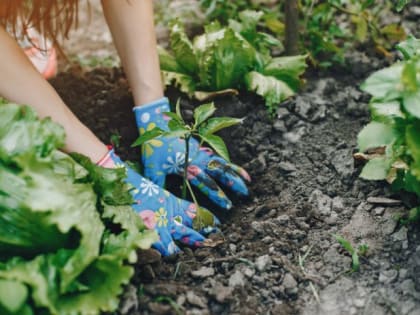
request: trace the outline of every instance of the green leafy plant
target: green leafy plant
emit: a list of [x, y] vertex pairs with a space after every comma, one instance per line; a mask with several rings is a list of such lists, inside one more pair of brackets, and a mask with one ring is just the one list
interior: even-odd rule
[[[374, 180], [387, 180], [395, 190], [403, 190], [414, 193], [420, 198], [420, 40], [410, 36], [408, 40], [398, 45], [398, 49], [405, 59], [389, 67], [373, 73], [363, 84], [361, 88], [372, 95], [370, 107], [372, 121], [359, 132], [358, 139], [358, 147], [367, 162], [360, 175], [363, 179]], [[418, 205], [410, 211], [410, 218], [414, 219], [419, 217], [420, 209]]]
[[157, 127], [151, 130], [147, 131], [136, 140], [132, 146], [139, 146], [150, 140], [160, 136], [169, 137], [176, 137], [185, 139], [185, 161], [183, 169], [183, 179], [182, 198], [186, 198], [187, 189], [188, 189], [198, 210], [194, 223], [194, 227], [199, 228], [211, 225], [213, 220], [211, 214], [207, 211], [199, 206], [191, 186], [187, 178], [187, 174], [189, 163], [191, 159], [191, 154], [189, 145], [191, 137], [197, 137], [200, 141], [200, 146], [206, 143], [218, 154], [223, 158], [228, 161], [230, 160], [227, 148], [222, 138], [215, 134], [222, 129], [242, 123], [243, 119], [228, 117], [212, 117], [216, 110], [214, 103], [209, 103], [201, 105], [194, 110], [194, 121], [190, 124], [186, 123], [181, 115], [180, 102], [178, 101], [176, 105], [176, 112], [166, 112], [164, 114], [171, 118], [168, 124], [169, 130], [165, 131]]
[[[307, 52], [313, 64], [325, 67], [338, 63], [344, 63], [344, 53], [350, 48], [354, 48], [362, 44], [370, 43], [377, 51], [385, 55], [389, 55], [389, 51], [395, 43], [404, 39], [406, 35], [401, 25], [394, 23], [386, 23], [382, 17], [386, 14], [390, 14], [394, 11], [401, 11], [409, 1], [405, 0], [394, 1], [350, 0], [329, 0], [325, 1], [315, 0], [300, 0], [298, 4], [300, 14], [298, 23], [300, 36], [300, 49]], [[284, 40], [288, 31], [285, 26], [285, 1], [239, 1], [231, 2], [215, 0], [202, 0], [201, 4], [209, 21], [217, 20], [223, 25], [228, 25], [230, 19], [238, 19], [242, 10], [252, 9], [263, 13], [261, 18], [258, 22], [258, 28], [282, 41]]]
[[351, 255], [352, 259], [352, 271], [355, 272], [359, 271], [360, 267], [360, 261], [359, 257], [361, 257], [366, 256], [368, 249], [368, 245], [364, 244], [360, 245], [356, 250], [348, 240], [339, 235], [334, 235], [335, 238], [344, 249]]
[[243, 88], [255, 92], [263, 97], [270, 112], [273, 113], [278, 104], [294, 94], [299, 87], [300, 81], [299, 77], [304, 73], [306, 66], [304, 55], [289, 57], [282, 57], [272, 58], [269, 54], [269, 47], [280, 44], [271, 36], [257, 31], [256, 27], [261, 16], [258, 12], [248, 11], [241, 14], [241, 22], [231, 22], [231, 26], [222, 28], [219, 23], [213, 23], [205, 27], [205, 33], [195, 37], [193, 41], [190, 41], [179, 23], [174, 23], [171, 28], [170, 45], [172, 53], [160, 48], [160, 62], [165, 85], [173, 84], [189, 96], [201, 100], [205, 100], [222, 93], [237, 93], [237, 90]]
[[157, 238], [156, 232], [146, 229], [138, 215], [131, 209], [132, 200], [128, 186], [124, 183], [125, 169], [106, 169], [97, 166], [81, 155], [67, 155], [58, 150], [64, 143], [64, 129], [49, 119], [38, 120], [33, 110], [28, 107], [2, 103], [0, 109], [0, 313], [8, 315], [16, 314], [98, 314], [105, 311], [114, 311], [118, 306], [122, 286], [128, 283], [135, 270], [130, 264], [137, 261], [136, 249], [148, 249]]

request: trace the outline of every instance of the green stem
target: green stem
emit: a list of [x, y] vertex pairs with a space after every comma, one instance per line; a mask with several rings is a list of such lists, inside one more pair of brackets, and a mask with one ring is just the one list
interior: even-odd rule
[[186, 135], [185, 140], [185, 155], [184, 170], [183, 179], [184, 181], [182, 189], [182, 198], [185, 199], [186, 199], [187, 189], [188, 180], [187, 175], [188, 177], [187, 171], [188, 173], [189, 155], [189, 142], [191, 135]]

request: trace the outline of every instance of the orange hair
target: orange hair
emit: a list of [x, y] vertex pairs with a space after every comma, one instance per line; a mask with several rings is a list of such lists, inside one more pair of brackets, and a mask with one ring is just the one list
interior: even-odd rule
[[51, 40], [54, 44], [59, 46], [58, 41], [59, 37], [67, 38], [72, 26], [77, 26], [78, 16], [78, 5], [79, 0], [0, 0], [0, 25], [8, 29], [15, 37], [22, 36], [26, 37], [28, 28], [32, 27], [39, 31], [45, 37]]

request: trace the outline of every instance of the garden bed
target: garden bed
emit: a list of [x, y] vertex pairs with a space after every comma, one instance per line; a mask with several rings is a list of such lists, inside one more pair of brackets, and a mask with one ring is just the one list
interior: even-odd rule
[[[224, 98], [215, 101], [219, 114], [246, 118], [242, 125], [232, 128], [221, 134], [228, 145], [232, 160], [246, 168], [253, 178], [250, 199], [234, 201], [235, 206], [227, 213], [217, 209], [209, 203], [205, 205], [222, 218], [222, 234], [217, 236], [225, 241], [215, 248], [184, 249], [180, 255], [162, 260], [151, 252], [143, 254], [143, 265], [138, 267], [138, 274], [127, 289], [120, 308], [121, 314], [396, 314], [416, 314], [420, 308], [420, 279], [417, 275], [420, 269], [420, 229], [416, 226], [400, 226], [395, 217], [406, 209], [383, 183], [367, 182], [357, 178], [361, 168], [353, 160], [358, 132], [369, 121], [368, 106], [369, 96], [359, 91], [358, 86], [371, 72], [383, 66], [383, 61], [357, 53], [350, 57], [352, 66], [347, 70], [308, 74], [306, 87], [299, 95], [281, 105], [275, 118], [270, 118], [261, 99], [251, 94], [242, 94], [238, 97]], [[120, 69], [112, 68], [84, 72], [80, 69], [71, 69], [51, 81], [62, 97], [80, 119], [108, 144], [112, 136], [122, 136], [117, 152], [125, 159], [137, 162], [140, 151], [129, 147], [138, 135], [131, 110], [133, 106], [127, 83]], [[361, 259], [360, 272], [351, 273], [351, 258], [334, 238], [333, 234], [340, 234], [355, 246], [365, 244], [369, 246], [367, 257]], [[182, 99], [184, 112], [188, 117], [194, 105]], [[170, 90], [169, 95], [173, 104], [180, 95]], [[172, 188], [177, 189], [177, 181], [172, 179]]]

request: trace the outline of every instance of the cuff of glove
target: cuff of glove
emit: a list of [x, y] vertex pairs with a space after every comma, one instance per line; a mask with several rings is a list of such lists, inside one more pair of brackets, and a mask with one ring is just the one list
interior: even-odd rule
[[115, 168], [119, 165], [123, 164], [123, 163], [120, 158], [116, 155], [114, 149], [111, 145], [107, 145], [109, 151], [107, 153], [103, 158], [96, 163], [99, 166], [106, 168]]
[[170, 111], [169, 101], [165, 96], [153, 102], [149, 103], [139, 106], [134, 107], [133, 111], [135, 116], [136, 122], [141, 134], [147, 130], [152, 129], [156, 126], [164, 130], [168, 130], [168, 122], [169, 118], [161, 113]]

